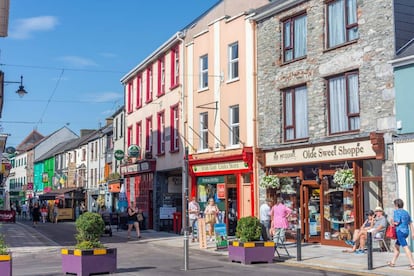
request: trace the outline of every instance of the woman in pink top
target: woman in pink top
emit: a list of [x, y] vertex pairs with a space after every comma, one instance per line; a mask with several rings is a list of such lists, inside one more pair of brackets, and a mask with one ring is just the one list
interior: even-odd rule
[[283, 244], [285, 239], [285, 234], [289, 224], [288, 222], [288, 218], [292, 212], [292, 210], [286, 206], [284, 205], [284, 201], [281, 197], [277, 198], [277, 202], [272, 208], [270, 213], [271, 215], [272, 223], [272, 227], [274, 231], [273, 239], [276, 245], [279, 244]]

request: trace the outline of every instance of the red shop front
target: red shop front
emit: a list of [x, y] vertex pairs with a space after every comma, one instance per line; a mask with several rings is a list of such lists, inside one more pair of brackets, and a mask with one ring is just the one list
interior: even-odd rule
[[134, 164], [130, 164], [121, 166], [121, 173], [124, 180], [125, 189], [128, 205], [132, 201], [136, 202], [137, 207], [143, 210], [146, 221], [146, 229], [153, 229], [153, 211], [154, 209], [152, 195], [153, 197], [153, 182], [156, 165], [156, 160], [146, 160], [144, 161], [140, 161]]
[[242, 150], [236, 151], [226, 156], [215, 157], [215, 156], [189, 155], [189, 165], [191, 180], [191, 186], [190, 195], [196, 197], [200, 205], [201, 211], [203, 211], [209, 198], [214, 199], [220, 211], [219, 218], [219, 222], [227, 224], [228, 232], [229, 235], [234, 235], [236, 222], [238, 218], [248, 216], [254, 214], [255, 198], [254, 190], [253, 167], [252, 161], [253, 159], [253, 153], [251, 148], [243, 148]]

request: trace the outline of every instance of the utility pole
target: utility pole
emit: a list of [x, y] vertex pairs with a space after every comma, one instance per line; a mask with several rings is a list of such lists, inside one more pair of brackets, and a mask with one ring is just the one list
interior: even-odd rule
[[184, 236], [184, 270], [186, 271], [188, 270], [189, 262], [189, 241], [188, 220], [188, 168], [188, 147], [185, 148], [185, 153], [183, 171], [182, 176], [183, 174], [183, 196], [184, 198], [182, 207], [184, 220], [183, 222]]

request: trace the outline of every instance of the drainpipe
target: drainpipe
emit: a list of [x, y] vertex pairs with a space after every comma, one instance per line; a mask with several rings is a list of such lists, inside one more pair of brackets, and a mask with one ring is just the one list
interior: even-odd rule
[[[411, 177], [410, 170], [410, 165], [408, 164], [406, 164], [405, 169], [406, 191], [406, 195], [410, 195], [411, 193], [411, 180], [410, 175]], [[411, 198], [410, 196], [406, 196], [406, 201], [407, 199], [406, 205], [407, 210], [411, 210], [412, 208], [412, 203]], [[413, 251], [413, 243], [411, 239], [409, 239], [410, 246], [410, 250]]]
[[[189, 251], [188, 220], [188, 184], [188, 147], [183, 147], [185, 154], [185, 158], [183, 158], [182, 183], [182, 200], [182, 208], [183, 212], [182, 217], [182, 223], [184, 231], [184, 270], [187, 271], [189, 266]], [[181, 43], [182, 55], [182, 73], [181, 100], [181, 112], [182, 136], [185, 137], [185, 122], [184, 118], [186, 118], [185, 107], [185, 74], [184, 76], [185, 60], [184, 41], [185, 33], [183, 32], [177, 32], [176, 37]]]

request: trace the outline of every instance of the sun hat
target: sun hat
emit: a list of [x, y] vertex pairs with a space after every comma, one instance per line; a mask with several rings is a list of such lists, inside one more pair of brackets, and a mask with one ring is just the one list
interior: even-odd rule
[[377, 211], [382, 212], [383, 212], [383, 211], [382, 207], [378, 206], [374, 209], [375, 212], [379, 212]]

